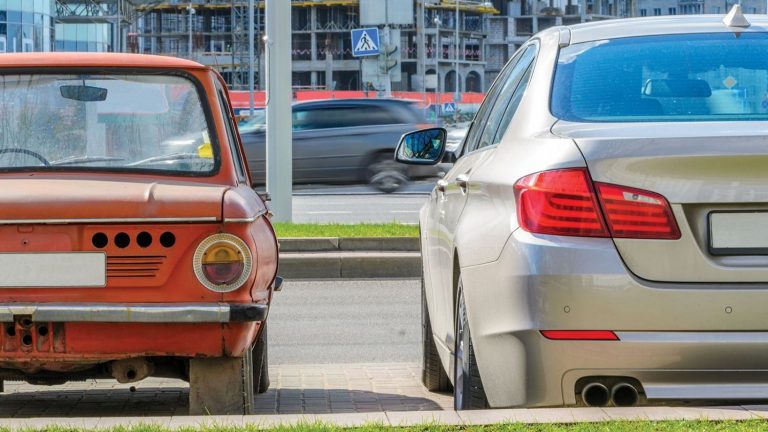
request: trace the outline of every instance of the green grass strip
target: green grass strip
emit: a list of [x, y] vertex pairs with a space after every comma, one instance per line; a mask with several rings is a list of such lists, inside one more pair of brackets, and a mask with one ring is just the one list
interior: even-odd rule
[[419, 230], [417, 225], [408, 225], [396, 223], [380, 224], [307, 224], [275, 223], [274, 226], [278, 237], [418, 237]]
[[[374, 424], [360, 427], [346, 428], [319, 423], [311, 423], [269, 428], [260, 428], [256, 425], [240, 427], [224, 426], [216, 426], [213, 421], [211, 425], [198, 428], [183, 428], [178, 430], [190, 432], [250, 432], [263, 431], [286, 432], [374, 432], [385, 431], [408, 432], [680, 432], [694, 431], [698, 432], [745, 431], [768, 431], [768, 422], [761, 420], [749, 420], [747, 421], [662, 421], [658, 422], [642, 421], [620, 421], [593, 423], [561, 424], [504, 424], [484, 426], [449, 426], [427, 425], [404, 427], [392, 427]], [[112, 432], [171, 432], [168, 428], [152, 425], [139, 425], [128, 427], [118, 427], [106, 429], [96, 429], [93, 431]], [[44, 430], [48, 432], [83, 432], [88, 429], [53, 427]], [[29, 432], [39, 431], [44, 429], [24, 429]], [[0, 428], [1, 432], [9, 429]]]

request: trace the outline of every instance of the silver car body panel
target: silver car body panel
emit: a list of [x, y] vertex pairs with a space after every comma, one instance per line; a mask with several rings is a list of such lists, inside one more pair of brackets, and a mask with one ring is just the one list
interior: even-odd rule
[[[713, 32], [768, 32], [768, 17], [747, 16], [753, 25], [746, 29], [727, 28], [719, 15], [608, 21], [547, 30], [534, 36], [541, 46], [528, 88], [500, 144], [462, 155], [445, 177], [446, 192], [434, 190], [420, 213], [426, 297], [434, 336], [444, 368], [452, 380], [456, 278], [461, 275], [476, 359], [491, 407], [577, 405], [575, 389], [580, 379], [598, 376], [629, 377], [647, 386], [646, 396], [661, 399], [687, 399], [691, 394], [768, 396], [768, 357], [763, 330], [768, 331], [768, 289], [768, 257], [715, 257], [707, 252], [705, 215], [713, 209], [756, 208], [742, 202], [762, 202], [768, 211], [768, 140], [764, 136], [768, 123], [748, 121], [743, 125], [701, 122], [692, 129], [683, 124], [578, 124], [559, 121], [549, 111], [549, 97], [559, 46], [627, 36]], [[649, 190], [667, 196], [683, 235], [680, 240], [669, 241], [550, 236], [530, 234], [518, 228], [513, 186], [519, 178], [539, 171], [587, 166], [595, 180]], [[565, 341], [544, 339], [540, 330], [607, 330], [619, 332], [620, 341]], [[461, 174], [468, 178], [466, 191], [456, 181]]]
[[768, 256], [713, 256], [709, 254], [707, 215], [713, 211], [768, 210], [768, 169], [768, 138], [765, 134], [768, 122], [730, 122], [599, 124], [581, 124], [558, 122], [552, 129], [555, 134], [575, 140], [586, 161], [593, 180], [633, 187], [660, 193], [671, 203], [683, 237], [675, 241], [615, 239], [615, 243], [629, 269], [641, 278], [657, 281], [678, 282], [729, 282], [758, 283], [768, 281]]

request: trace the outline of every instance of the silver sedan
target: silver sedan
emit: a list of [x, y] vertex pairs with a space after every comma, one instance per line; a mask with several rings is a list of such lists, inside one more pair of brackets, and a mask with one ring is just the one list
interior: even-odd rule
[[[682, 401], [768, 399], [768, 113], [768, 18], [741, 14], [738, 6], [727, 16], [681, 16], [608, 21], [553, 28], [537, 34], [516, 52], [492, 87], [473, 122], [452, 169], [437, 185], [420, 213], [423, 271], [424, 383], [431, 390], [454, 390], [456, 409], [521, 406], [615, 406]], [[404, 135], [396, 155], [401, 162], [426, 165], [443, 159], [446, 130], [432, 129]]]

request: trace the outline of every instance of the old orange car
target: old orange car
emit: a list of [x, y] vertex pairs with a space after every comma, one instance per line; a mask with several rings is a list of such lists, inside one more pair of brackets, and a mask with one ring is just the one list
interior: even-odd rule
[[0, 321], [0, 379], [51, 385], [86, 378], [114, 378], [126, 384], [152, 376], [177, 377], [189, 380], [191, 413], [248, 413], [256, 393], [268, 389], [266, 319], [273, 292], [281, 287], [277, 273], [277, 244], [265, 204], [252, 188], [224, 82], [215, 71], [193, 62], [173, 58], [120, 54], [5, 54], [0, 57]]

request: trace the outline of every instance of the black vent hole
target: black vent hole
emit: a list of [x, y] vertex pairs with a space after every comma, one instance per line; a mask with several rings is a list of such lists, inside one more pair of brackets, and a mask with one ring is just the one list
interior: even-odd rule
[[106, 234], [100, 232], [95, 234], [94, 234], [92, 238], [92, 243], [94, 247], [101, 249], [101, 248], [105, 248], [108, 244], [108, 238]]
[[124, 249], [122, 248], [127, 248], [130, 244], [130, 236], [127, 234], [123, 232], [116, 234], [114, 241], [115, 245], [119, 248]]
[[142, 232], [137, 235], [137, 240], [136, 238], [137, 243], [141, 248], [145, 248], [149, 247], [152, 243], [153, 239], [151, 234], [147, 232]]
[[162, 246], [166, 248], [170, 248], [174, 246], [176, 241], [175, 235], [173, 233], [169, 232], [164, 232], [160, 237], [160, 242]]

